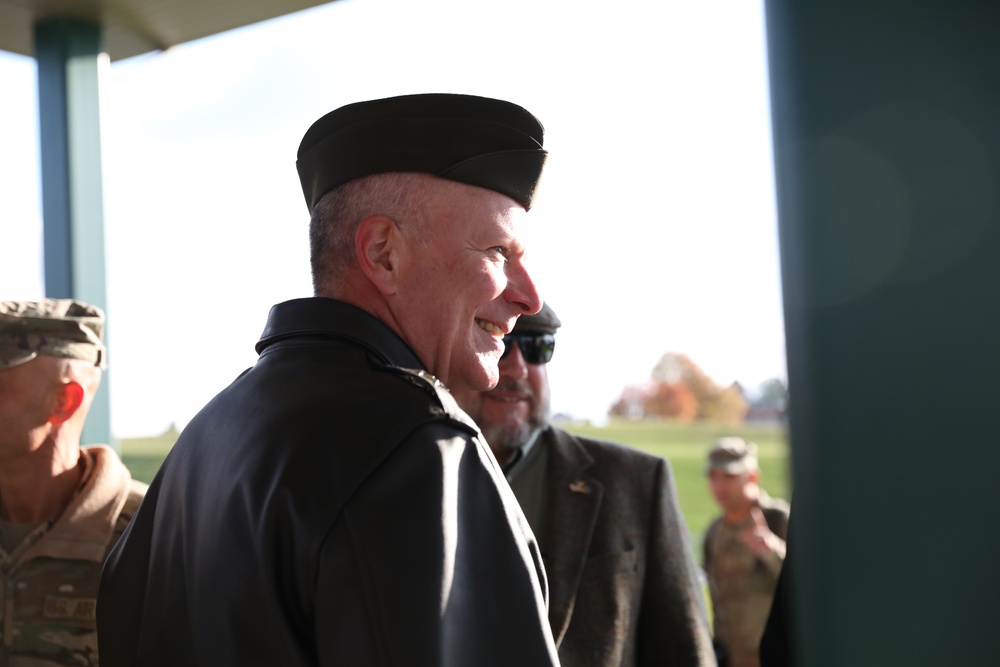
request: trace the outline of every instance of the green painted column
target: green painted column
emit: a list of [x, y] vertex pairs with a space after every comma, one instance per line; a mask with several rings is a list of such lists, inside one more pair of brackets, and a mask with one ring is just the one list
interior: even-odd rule
[[790, 399], [790, 428], [795, 486], [792, 545], [801, 664], [816, 667], [997, 665], [996, 634], [1000, 513], [1000, 167], [1000, 6], [995, 0], [766, 0]]
[[[99, 86], [100, 73], [107, 60], [101, 55], [100, 27], [73, 20], [58, 19], [37, 24], [35, 28], [35, 49], [38, 69], [45, 277], [46, 296], [57, 298], [75, 298], [100, 306], [107, 312], [105, 274]], [[99, 391], [90, 410], [83, 436], [83, 444], [103, 443], [114, 444], [111, 437], [109, 392], [110, 374], [106, 371]], [[108, 358], [114, 362], [113, 347]]]

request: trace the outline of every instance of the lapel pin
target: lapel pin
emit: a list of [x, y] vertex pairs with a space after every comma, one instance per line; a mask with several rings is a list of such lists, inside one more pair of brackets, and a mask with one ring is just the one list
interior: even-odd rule
[[590, 488], [583, 480], [576, 480], [569, 485], [569, 489], [573, 492], [588, 495], [592, 492]]

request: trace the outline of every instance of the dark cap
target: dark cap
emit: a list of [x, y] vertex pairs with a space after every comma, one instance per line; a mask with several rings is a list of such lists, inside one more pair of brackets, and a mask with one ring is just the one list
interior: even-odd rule
[[511, 332], [518, 333], [544, 333], [555, 334], [562, 323], [547, 303], [543, 303], [541, 310], [537, 314], [519, 316]]
[[96, 306], [70, 299], [45, 299], [37, 302], [23, 301], [10, 301], [0, 302], [0, 368], [15, 366], [29, 361], [40, 355], [84, 360], [102, 368], [106, 367], [106, 351], [101, 339], [105, 320], [104, 312]]
[[758, 469], [757, 452], [757, 447], [754, 443], [745, 441], [743, 438], [731, 436], [722, 438], [715, 443], [708, 456], [707, 471], [720, 470], [728, 474], [741, 474], [745, 472]]
[[476, 96], [452, 94], [419, 94], [354, 103], [337, 109], [318, 119], [306, 132], [298, 149], [297, 167], [307, 205], [310, 211], [323, 196], [340, 185], [360, 177], [387, 172], [420, 172], [500, 192], [530, 209], [547, 153], [542, 149], [543, 129], [539, 121], [524, 108], [509, 102]]

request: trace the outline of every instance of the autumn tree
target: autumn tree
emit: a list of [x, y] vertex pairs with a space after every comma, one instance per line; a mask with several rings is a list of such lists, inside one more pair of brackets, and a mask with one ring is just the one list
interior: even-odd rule
[[720, 389], [716, 383], [696, 364], [687, 355], [671, 352], [663, 355], [652, 371], [652, 377], [654, 381], [664, 384], [674, 384], [682, 381], [691, 391], [699, 403], [709, 400], [714, 396], [719, 393]]
[[655, 417], [676, 419], [689, 422], [694, 420], [698, 413], [698, 402], [689, 388], [681, 382], [666, 384], [652, 380], [642, 385], [626, 386], [619, 399], [608, 412], [612, 416], [634, 419], [646, 417]]
[[711, 421], [729, 424], [739, 424], [743, 422], [749, 407], [747, 400], [738, 385], [734, 384], [721, 389], [709, 399], [701, 403], [699, 417]]
[[698, 416], [699, 404], [697, 399], [685, 383], [677, 382], [670, 384], [655, 382], [645, 401], [645, 415], [670, 418], [685, 422], [691, 422]]
[[729, 423], [741, 423], [748, 409], [747, 401], [737, 384], [722, 388], [686, 355], [672, 352], [664, 354], [652, 371], [653, 381], [661, 385], [671, 385], [682, 384], [689, 389], [695, 400], [697, 408], [696, 418]]
[[633, 419], [637, 419], [645, 416], [645, 403], [650, 392], [648, 387], [628, 386], [624, 388], [620, 397], [612, 406], [608, 413], [612, 416]]
[[686, 355], [672, 352], [664, 355], [653, 369], [651, 381], [645, 385], [625, 387], [618, 401], [609, 410], [609, 415], [629, 418], [658, 417], [690, 421], [701, 419], [730, 424], [741, 424], [748, 412], [748, 402], [738, 382], [726, 387], [720, 386]]

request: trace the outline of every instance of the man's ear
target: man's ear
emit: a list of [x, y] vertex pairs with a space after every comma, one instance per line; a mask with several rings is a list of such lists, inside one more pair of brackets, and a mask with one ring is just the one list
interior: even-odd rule
[[365, 274], [382, 294], [389, 295], [396, 293], [399, 279], [399, 257], [401, 237], [396, 222], [387, 216], [377, 215], [361, 220], [355, 238], [355, 249], [360, 266]]
[[83, 386], [76, 382], [71, 380], [59, 386], [55, 399], [55, 404], [53, 410], [48, 419], [48, 422], [54, 425], [61, 424], [70, 419], [75, 414], [82, 404], [86, 395], [86, 391]]

